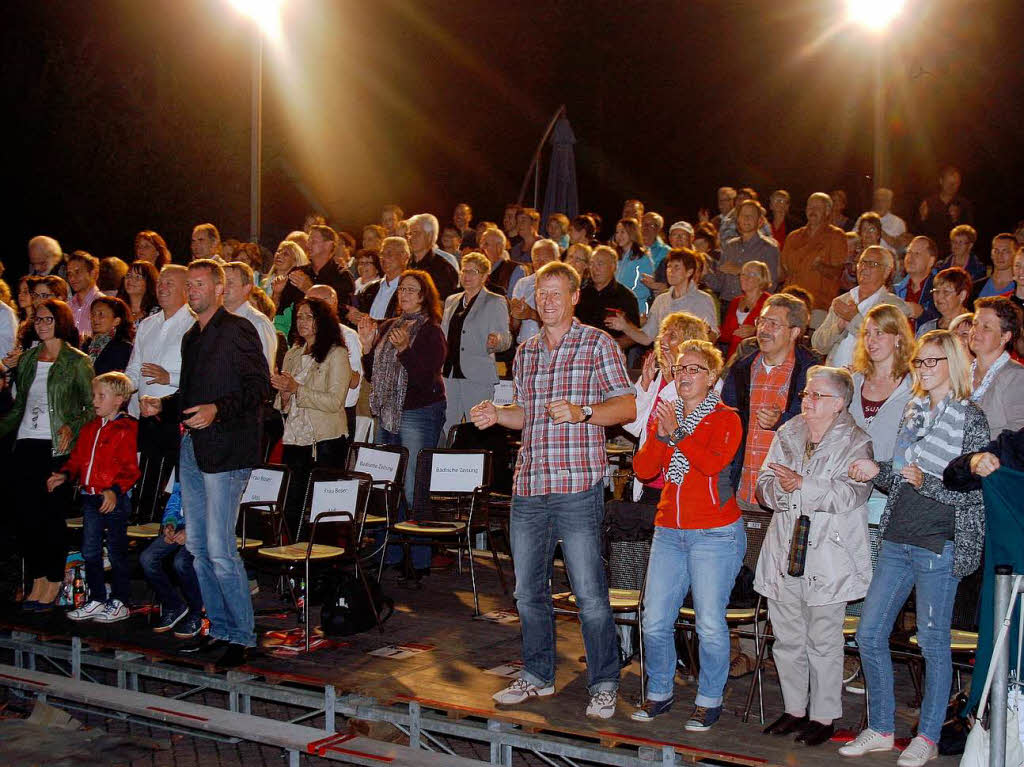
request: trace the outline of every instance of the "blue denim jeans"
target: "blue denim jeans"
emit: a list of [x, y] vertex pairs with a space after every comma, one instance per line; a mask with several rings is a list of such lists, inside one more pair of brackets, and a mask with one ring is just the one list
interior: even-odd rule
[[238, 551], [235, 532], [239, 503], [251, 470], [247, 468], [217, 473], [203, 473], [197, 465], [191, 438], [188, 434], [182, 439], [179, 469], [183, 511], [186, 522], [186, 546], [194, 557], [194, 566], [209, 620], [211, 637], [250, 647], [255, 646], [254, 617], [248, 579]]
[[947, 542], [941, 555], [921, 547], [882, 540], [871, 584], [863, 606], [857, 637], [869, 702], [868, 726], [879, 733], [894, 732], [894, 685], [889, 639], [897, 615], [912, 589], [916, 587], [917, 638], [925, 663], [925, 682], [918, 729], [920, 734], [937, 744], [939, 739], [949, 696], [952, 678], [950, 635], [952, 610], [959, 579], [952, 574], [953, 543]]
[[576, 598], [587, 660], [588, 688], [591, 694], [604, 690], [617, 690], [619, 682], [619, 659], [617, 635], [609, 601], [607, 581], [601, 551], [601, 526], [604, 515], [603, 483], [579, 493], [513, 497], [511, 511], [511, 541], [516, 582], [514, 594], [521, 623], [523, 678], [539, 687], [551, 686], [555, 680], [555, 627], [550, 585], [555, 547], [560, 538], [572, 590]]
[[85, 572], [91, 600], [104, 602], [108, 599], [103, 566], [103, 546], [105, 537], [111, 568], [111, 596], [127, 605], [131, 603], [129, 569], [127, 561], [128, 540], [126, 530], [130, 512], [130, 501], [127, 493], [119, 496], [115, 508], [108, 513], [100, 513], [99, 508], [104, 500], [103, 495], [82, 494], [81, 498], [83, 517], [82, 540], [82, 555], [85, 562]]
[[[446, 414], [446, 401], [443, 400], [417, 409], [403, 411], [398, 432], [392, 432], [382, 427], [380, 431], [379, 442], [384, 445], [400, 445], [406, 447], [409, 457], [404, 486], [404, 502], [399, 504], [394, 521], [404, 521], [408, 515], [406, 503], [412, 504], [415, 509], [415, 484], [417, 455], [422, 448], [436, 448]], [[429, 546], [420, 545], [411, 547], [412, 566], [416, 569], [429, 568], [431, 559]], [[402, 547], [397, 545], [390, 545], [385, 556], [385, 564], [396, 564], [402, 560]]]
[[186, 546], [173, 543], [166, 543], [162, 533], [140, 554], [140, 563], [148, 583], [154, 590], [162, 606], [165, 615], [178, 613], [183, 608], [183, 600], [173, 585], [166, 568], [166, 560], [171, 559], [177, 580], [184, 598], [184, 602], [193, 616], [201, 615], [203, 606], [202, 595], [194, 567], [194, 558]]
[[679, 529], [656, 527], [649, 560], [645, 591], [643, 620], [645, 659], [649, 696], [655, 700], [665, 700], [673, 695], [676, 661], [675, 622], [687, 594], [692, 590], [697, 634], [699, 638], [700, 673], [695, 706], [715, 707], [721, 706], [730, 663], [730, 639], [725, 613], [734, 584], [746, 550], [746, 536], [743, 519], [727, 525], [708, 529]]

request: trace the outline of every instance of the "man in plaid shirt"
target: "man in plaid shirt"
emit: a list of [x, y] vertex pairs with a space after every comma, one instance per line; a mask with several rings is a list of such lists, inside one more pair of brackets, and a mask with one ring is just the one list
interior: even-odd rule
[[511, 540], [516, 576], [516, 600], [521, 623], [524, 669], [521, 677], [493, 697], [506, 706], [555, 692], [555, 640], [549, 575], [555, 546], [560, 541], [578, 606], [587, 658], [589, 700], [587, 715], [606, 719], [614, 715], [619, 677], [618, 646], [601, 554], [601, 525], [604, 514], [604, 476], [607, 464], [604, 428], [635, 420], [635, 398], [619, 348], [606, 332], [580, 323], [572, 317], [579, 298], [579, 276], [572, 267], [557, 261], [539, 269], [536, 280], [536, 303], [543, 329], [519, 347], [514, 364], [515, 405], [497, 407], [488, 400], [476, 406], [470, 415], [479, 429], [497, 424], [522, 431], [522, 444], [515, 472], [511, 520]]

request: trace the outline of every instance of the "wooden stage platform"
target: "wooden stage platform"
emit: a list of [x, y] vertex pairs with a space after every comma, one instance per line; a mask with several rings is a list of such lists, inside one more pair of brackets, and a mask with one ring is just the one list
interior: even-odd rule
[[[259, 682], [318, 690], [333, 684], [335, 696], [365, 701], [379, 714], [388, 710], [433, 712], [451, 722], [478, 720], [515, 735], [515, 744], [543, 737], [636, 756], [643, 746], [661, 764], [668, 746], [676, 752], [678, 763], [765, 765], [834, 765], [840, 760], [834, 742], [813, 749], [797, 745], [789, 739], [762, 735], [756, 705], [747, 724], [740, 721], [750, 677], [731, 682], [726, 689], [725, 709], [719, 723], [706, 733], [686, 733], [681, 726], [691, 710], [697, 681], [677, 675], [676, 704], [670, 713], [648, 724], [634, 722], [628, 717], [640, 692], [638, 661], [623, 669], [618, 710], [612, 720], [598, 721], [585, 718], [586, 674], [578, 622], [569, 616], [558, 619], [558, 695], [513, 708], [496, 707], [490, 696], [509, 681], [488, 671], [519, 661], [519, 622], [505, 624], [472, 618], [472, 597], [468, 574], [433, 573], [420, 591], [407, 589], [386, 573], [382, 589], [396, 601], [396, 613], [386, 624], [383, 636], [375, 629], [310, 652], [284, 658], [268, 649], [255, 653], [243, 671]], [[66, 646], [75, 635], [81, 638], [82, 651], [142, 659], [159, 667], [204, 670], [175, 652], [178, 641], [151, 633], [143, 615], [114, 625], [72, 624], [60, 612], [46, 615], [24, 614], [10, 605], [0, 613], [0, 631]], [[483, 613], [511, 608], [512, 600], [501, 593], [494, 569], [479, 556], [477, 574]], [[906, 672], [898, 665], [898, 737], [907, 737], [917, 714], [905, 707], [913, 692]], [[765, 716], [771, 721], [781, 712], [781, 695], [771, 668], [765, 683]], [[844, 692], [845, 715], [841, 727], [857, 728], [866, 698]], [[296, 626], [294, 614], [258, 617], [258, 632], [285, 631]], [[892, 765], [896, 752], [856, 760], [861, 765]], [[256, 608], [281, 606], [265, 586]], [[514, 745], [504, 751], [492, 749], [492, 762], [505, 763]], [[957, 763], [952, 756], [934, 761], [937, 767]], [[0, 662], [10, 663], [10, 651], [0, 650]]]

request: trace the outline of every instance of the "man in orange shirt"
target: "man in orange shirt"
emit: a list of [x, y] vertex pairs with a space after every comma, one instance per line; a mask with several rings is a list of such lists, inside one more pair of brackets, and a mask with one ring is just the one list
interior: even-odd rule
[[798, 284], [812, 293], [814, 304], [810, 323], [812, 328], [820, 324], [840, 289], [839, 281], [847, 253], [846, 237], [842, 230], [828, 223], [832, 205], [830, 196], [820, 191], [809, 196], [806, 207], [807, 225], [794, 231], [787, 236], [781, 256], [781, 285]]

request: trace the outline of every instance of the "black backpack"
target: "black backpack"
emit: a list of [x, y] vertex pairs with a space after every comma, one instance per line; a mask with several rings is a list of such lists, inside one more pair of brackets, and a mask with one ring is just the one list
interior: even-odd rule
[[[325, 634], [331, 636], [348, 636], [366, 631], [376, 625], [371, 603], [360, 579], [354, 573], [340, 572], [331, 584], [327, 585], [325, 596], [321, 610], [321, 627]], [[394, 610], [394, 601], [383, 594], [376, 579], [367, 578], [376, 609], [382, 623], [392, 616]]]

